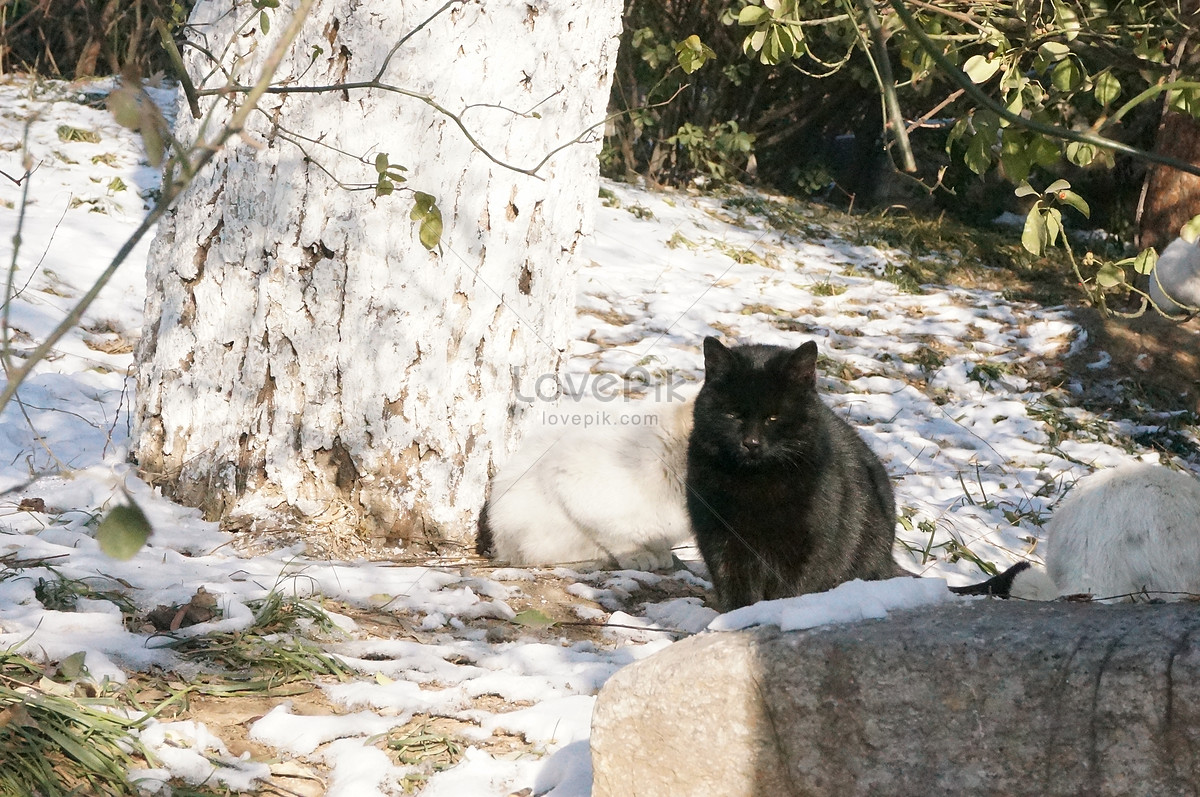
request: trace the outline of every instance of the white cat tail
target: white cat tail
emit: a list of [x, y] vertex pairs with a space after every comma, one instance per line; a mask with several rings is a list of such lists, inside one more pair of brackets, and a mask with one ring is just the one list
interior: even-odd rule
[[1016, 574], [1011, 585], [1009, 594], [1010, 598], [1033, 601], [1052, 601], [1059, 597], [1061, 593], [1047, 572], [1041, 568], [1031, 566]]

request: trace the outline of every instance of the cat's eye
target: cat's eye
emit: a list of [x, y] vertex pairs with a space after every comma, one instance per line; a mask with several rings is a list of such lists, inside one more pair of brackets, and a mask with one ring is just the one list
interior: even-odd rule
[[773, 415], [766, 417], [766, 424], [773, 424], [779, 420], [778, 416]]
[[723, 413], [723, 416], [728, 419], [732, 420], [737, 418], [737, 415], [735, 413], [725, 412], [727, 413]]

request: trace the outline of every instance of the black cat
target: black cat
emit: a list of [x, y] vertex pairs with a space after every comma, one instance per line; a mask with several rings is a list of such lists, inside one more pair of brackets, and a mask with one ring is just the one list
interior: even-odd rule
[[810, 341], [793, 350], [764, 344], [727, 347], [713, 336], [704, 340], [705, 382], [695, 402], [695, 421], [688, 445], [687, 502], [691, 523], [723, 609], [729, 610], [759, 601], [827, 590], [855, 578], [871, 580], [906, 574], [892, 559], [895, 524], [894, 498], [888, 476], [881, 462], [852, 428], [821, 401], [816, 390], [817, 345]]

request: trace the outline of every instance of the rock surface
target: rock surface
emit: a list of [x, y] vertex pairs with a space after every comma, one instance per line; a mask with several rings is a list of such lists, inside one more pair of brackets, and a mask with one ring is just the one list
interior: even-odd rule
[[694, 636], [618, 672], [601, 690], [594, 713], [591, 739], [595, 797], [828, 795], [1195, 795], [1200, 790], [1200, 610], [1193, 604], [1150, 605], [1044, 604], [980, 600], [891, 615], [888, 619], [788, 633], [772, 628]]

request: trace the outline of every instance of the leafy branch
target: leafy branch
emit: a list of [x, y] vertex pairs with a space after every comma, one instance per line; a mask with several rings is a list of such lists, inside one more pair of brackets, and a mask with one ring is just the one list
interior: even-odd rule
[[[974, 100], [1009, 123], [1058, 139], [1086, 144], [1126, 154], [1144, 160], [1157, 163], [1200, 176], [1200, 166], [1168, 156], [1145, 150], [1089, 132], [1080, 131], [1041, 122], [1031, 116], [1026, 117], [997, 102], [980, 89], [975, 79], [950, 62], [906, 8], [902, 0], [887, 0], [906, 28], [924, 47], [928, 54], [948, 78]], [[1156, 91], [1146, 91], [1138, 96], [1139, 103], [1165, 89], [1156, 86]], [[1200, 88], [1200, 84], [1182, 83], [1183, 86]]]

